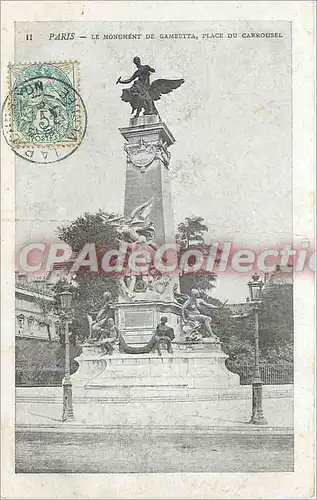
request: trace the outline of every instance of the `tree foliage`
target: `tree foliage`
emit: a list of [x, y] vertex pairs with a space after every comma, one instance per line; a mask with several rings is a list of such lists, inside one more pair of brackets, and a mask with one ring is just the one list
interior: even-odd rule
[[277, 358], [279, 355], [288, 358], [293, 357], [294, 331], [293, 302], [293, 288], [292, 283], [277, 283], [272, 280], [272, 283], [269, 282], [263, 297], [262, 305], [259, 316], [259, 327], [261, 346], [264, 353], [268, 356]]
[[192, 217], [186, 217], [184, 222], [178, 223], [178, 231], [176, 237], [176, 242], [182, 247], [188, 248], [190, 245], [204, 242], [204, 234], [209, 230], [202, 216], [194, 216]]
[[[15, 348], [16, 380], [16, 385], [33, 386], [44, 386], [53, 385], [60, 386], [65, 372], [65, 352], [63, 348], [58, 342], [54, 341], [49, 342], [34, 338], [33, 339], [17, 338]], [[74, 359], [82, 352], [78, 346], [70, 345], [71, 374], [78, 369], [78, 364]]]
[[[107, 291], [111, 292], [113, 301], [117, 299], [119, 290], [118, 280], [116, 278], [103, 275], [99, 272], [93, 272], [87, 267], [82, 266], [76, 273], [76, 287], [72, 287], [72, 305], [73, 317], [71, 325], [72, 334], [81, 340], [85, 338], [89, 335], [89, 326], [87, 314], [90, 310], [101, 308], [104, 292]], [[117, 246], [117, 232], [115, 227], [111, 224], [110, 220], [115, 214], [100, 211], [95, 214], [86, 213], [79, 217], [69, 224], [58, 228], [58, 238], [70, 245], [76, 254], [83, 248], [86, 243], [94, 243], [96, 246], [96, 251], [98, 263], [107, 248]], [[65, 283], [65, 279], [60, 279], [56, 284], [54, 288], [55, 304], [55, 311], [60, 317], [62, 324], [64, 319], [60, 304], [60, 292]]]
[[86, 212], [84, 215], [77, 218], [69, 224], [57, 228], [58, 238], [65, 242], [71, 246], [74, 252], [79, 252], [86, 243], [94, 243], [99, 248], [110, 245], [113, 245], [116, 241], [117, 232], [116, 229], [108, 220], [116, 215], [113, 213], [107, 213], [101, 210], [94, 214]]
[[214, 273], [206, 275], [202, 275], [198, 273], [193, 274], [181, 275], [179, 280], [180, 284], [181, 292], [189, 295], [192, 288], [199, 289], [201, 297], [208, 301], [210, 300], [213, 302], [209, 294], [215, 288], [215, 284], [217, 277]]
[[[176, 237], [176, 241], [180, 248], [180, 259], [187, 250], [198, 248], [202, 253], [207, 255], [211, 249], [211, 245], [205, 245], [204, 234], [209, 230], [202, 216], [194, 216], [192, 217], [186, 217], [185, 220], [178, 225], [178, 231]], [[202, 271], [192, 272], [188, 272], [180, 276], [180, 287], [182, 293], [189, 294], [192, 288], [197, 288], [205, 299], [209, 298], [209, 292], [215, 287], [216, 275], [214, 272], [207, 273], [203, 269]], [[189, 265], [193, 265], [195, 262], [195, 258], [193, 255], [189, 260]]]
[[[261, 359], [261, 363], [282, 364], [293, 364], [294, 327], [293, 320], [293, 289], [292, 284], [280, 282], [276, 284], [272, 278], [272, 283], [268, 284], [262, 298], [262, 303], [259, 312], [259, 340]], [[238, 317], [232, 314], [229, 306], [211, 312], [206, 308], [203, 313], [212, 316], [212, 329], [222, 342], [224, 351], [240, 363], [254, 364], [254, 342], [255, 320], [251, 302], [248, 309], [246, 308], [246, 315]], [[206, 300], [218, 306], [217, 300], [210, 297]]]

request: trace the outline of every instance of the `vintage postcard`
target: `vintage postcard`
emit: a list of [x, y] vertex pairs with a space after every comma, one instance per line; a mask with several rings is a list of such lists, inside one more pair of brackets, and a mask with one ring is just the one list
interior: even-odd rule
[[315, 254], [314, 236], [313, 131], [314, 8], [312, 2], [189, 2], [5, 2], [3, 27], [2, 166], [3, 189], [2, 292], [3, 498], [314, 498], [314, 333], [313, 329]]

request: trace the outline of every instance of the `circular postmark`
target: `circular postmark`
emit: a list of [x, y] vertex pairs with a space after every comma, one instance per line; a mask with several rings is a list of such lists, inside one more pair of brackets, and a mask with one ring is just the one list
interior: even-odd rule
[[73, 86], [63, 79], [52, 76], [39, 75], [30, 78], [17, 80], [11, 90], [4, 103], [2, 113], [2, 124], [4, 136], [11, 149], [20, 157], [34, 163], [51, 163], [63, 160], [72, 154], [80, 145], [84, 137], [87, 126], [87, 112], [81, 96]]

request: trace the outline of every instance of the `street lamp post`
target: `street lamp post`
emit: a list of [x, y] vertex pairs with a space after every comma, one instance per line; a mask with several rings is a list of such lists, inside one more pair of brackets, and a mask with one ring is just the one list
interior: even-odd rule
[[259, 336], [259, 326], [258, 315], [260, 307], [262, 295], [262, 289], [264, 285], [258, 274], [254, 274], [251, 281], [248, 282], [250, 293], [251, 303], [254, 314], [255, 325], [254, 334], [255, 357], [254, 374], [252, 385], [252, 415], [249, 423], [260, 425], [268, 424], [263, 414], [262, 401], [262, 388], [263, 384], [261, 379], [260, 366]]
[[63, 384], [63, 406], [62, 421], [70, 420], [74, 420], [73, 408], [72, 401], [72, 384], [70, 378], [70, 351], [69, 332], [68, 317], [71, 305], [72, 298], [72, 294], [70, 290], [69, 291], [69, 286], [65, 285], [62, 290], [60, 294], [61, 306], [65, 313], [65, 374]]

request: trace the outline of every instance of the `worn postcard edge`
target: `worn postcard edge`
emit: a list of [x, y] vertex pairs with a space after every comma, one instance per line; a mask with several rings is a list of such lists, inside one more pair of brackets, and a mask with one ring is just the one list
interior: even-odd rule
[[[239, 498], [308, 498], [314, 496], [314, 360], [315, 342], [314, 319], [314, 281], [295, 277], [294, 289], [295, 331], [295, 472], [284, 473], [162, 474], [44, 474], [38, 475], [14, 473], [14, 305], [15, 204], [14, 169], [14, 154], [6, 145], [2, 136], [2, 201], [1, 318], [1, 372], [2, 470], [2, 498]], [[246, 21], [292, 21], [293, 86], [293, 188], [294, 234], [314, 238], [314, 226], [313, 215], [314, 173], [314, 33], [315, 13], [314, 2], [253, 2], [188, 2], [183, 6], [183, 2], [59, 2], [2, 2], [2, 76], [9, 63], [13, 61], [14, 45], [14, 21], [143, 21]]]

